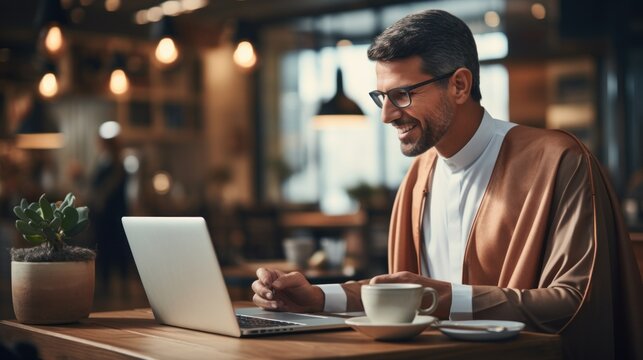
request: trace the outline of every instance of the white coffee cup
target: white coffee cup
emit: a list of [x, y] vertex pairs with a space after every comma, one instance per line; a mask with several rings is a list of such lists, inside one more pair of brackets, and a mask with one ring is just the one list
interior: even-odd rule
[[[361, 287], [361, 294], [362, 300], [367, 317], [374, 323], [411, 323], [415, 319], [416, 315], [428, 315], [434, 312], [438, 304], [438, 294], [435, 289], [418, 284], [408, 283], [382, 283], [380, 284], [365, 285]], [[432, 298], [432, 305], [427, 309], [420, 308], [425, 294], [431, 294]]]

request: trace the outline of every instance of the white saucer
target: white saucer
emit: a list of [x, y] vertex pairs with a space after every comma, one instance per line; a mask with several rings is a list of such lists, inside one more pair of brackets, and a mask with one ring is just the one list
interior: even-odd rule
[[487, 320], [467, 320], [465, 321], [441, 321], [440, 324], [455, 324], [473, 326], [502, 326], [507, 328], [507, 330], [502, 332], [490, 332], [482, 330], [467, 330], [448, 328], [440, 328], [441, 332], [452, 338], [462, 340], [485, 341], [506, 339], [514, 337], [518, 335], [520, 331], [524, 328], [525, 324], [521, 322], [509, 321]]
[[425, 316], [417, 315], [412, 323], [372, 323], [367, 316], [350, 318], [344, 321], [354, 329], [377, 340], [388, 341], [409, 339], [419, 334], [427, 328], [431, 324], [437, 320], [437, 318], [430, 316]]

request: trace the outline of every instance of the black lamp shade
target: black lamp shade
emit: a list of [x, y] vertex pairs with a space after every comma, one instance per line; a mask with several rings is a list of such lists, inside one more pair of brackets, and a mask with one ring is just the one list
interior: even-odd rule
[[47, 111], [42, 101], [35, 99], [30, 110], [21, 122], [16, 132], [16, 143], [17, 147], [27, 149], [55, 149], [63, 146], [64, 139], [57, 126]]
[[361, 109], [354, 101], [347, 97], [343, 90], [343, 76], [341, 71], [339, 68], [336, 75], [337, 87], [336, 94], [328, 101], [323, 103], [317, 115], [365, 115]]
[[317, 128], [340, 125], [349, 125], [359, 123], [364, 123], [366, 119], [364, 113], [358, 105], [344, 93], [343, 86], [343, 76], [341, 71], [339, 68], [336, 75], [337, 89], [335, 94], [330, 100], [323, 102], [317, 114], [314, 118], [314, 126]]

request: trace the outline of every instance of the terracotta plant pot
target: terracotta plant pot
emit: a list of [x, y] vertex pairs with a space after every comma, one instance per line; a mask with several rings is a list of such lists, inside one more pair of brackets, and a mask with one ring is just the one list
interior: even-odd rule
[[11, 268], [13, 306], [17, 321], [22, 323], [33, 324], [53, 324], [70, 323], [88, 317], [92, 306], [95, 282], [95, 261], [66, 262], [22, 262], [12, 261]]

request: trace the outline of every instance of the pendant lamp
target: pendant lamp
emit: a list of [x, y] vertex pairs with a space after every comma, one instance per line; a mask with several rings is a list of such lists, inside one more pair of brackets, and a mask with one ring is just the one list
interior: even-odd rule
[[256, 47], [257, 41], [257, 29], [255, 25], [251, 23], [243, 21], [237, 21], [236, 30], [234, 34], [233, 41], [235, 48], [233, 55], [233, 60], [240, 69], [247, 71], [252, 71], [257, 63], [258, 60]]
[[67, 14], [60, 4], [60, 0], [41, 0], [36, 10], [34, 25], [41, 33], [42, 46], [46, 52], [52, 55], [58, 55], [65, 42], [62, 27], [68, 23]]
[[125, 94], [129, 89], [129, 81], [126, 71], [126, 60], [124, 55], [120, 53], [115, 53], [112, 57], [112, 62], [110, 67], [111, 71], [109, 78], [109, 88], [111, 92], [115, 95], [119, 96]]
[[175, 42], [176, 35], [173, 22], [171, 18], [167, 16], [163, 16], [160, 21], [156, 22], [151, 25], [151, 38], [156, 41], [158, 41], [155, 51], [155, 57], [162, 65], [170, 65], [176, 62], [179, 57], [179, 50]]
[[58, 127], [48, 113], [44, 103], [37, 97], [35, 97], [30, 109], [22, 120], [16, 132], [16, 147], [23, 149], [55, 149], [62, 148], [64, 144], [64, 139], [63, 134], [59, 131]]
[[365, 124], [367, 119], [360, 107], [344, 93], [343, 86], [343, 77], [341, 69], [338, 68], [336, 74], [337, 90], [334, 96], [329, 100], [322, 104], [317, 114], [313, 119], [313, 125], [316, 129], [320, 129], [329, 127], [362, 125]]

